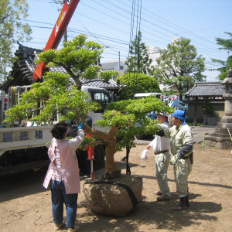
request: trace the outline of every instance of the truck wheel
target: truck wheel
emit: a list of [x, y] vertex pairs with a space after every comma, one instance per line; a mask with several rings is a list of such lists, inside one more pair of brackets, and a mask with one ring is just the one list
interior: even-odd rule
[[97, 145], [99, 146], [95, 146], [94, 149], [94, 158], [93, 163], [94, 167], [94, 171], [98, 170], [104, 166], [105, 150], [103, 146], [101, 145]]

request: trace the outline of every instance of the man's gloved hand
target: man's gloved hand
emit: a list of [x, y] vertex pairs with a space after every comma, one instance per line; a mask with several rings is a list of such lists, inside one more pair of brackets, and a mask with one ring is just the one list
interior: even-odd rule
[[177, 154], [171, 157], [173, 158], [170, 159], [170, 163], [171, 165], [175, 165], [175, 164], [179, 158], [179, 155]]
[[79, 129], [83, 129], [84, 127], [84, 123], [82, 121], [77, 127], [78, 131]]

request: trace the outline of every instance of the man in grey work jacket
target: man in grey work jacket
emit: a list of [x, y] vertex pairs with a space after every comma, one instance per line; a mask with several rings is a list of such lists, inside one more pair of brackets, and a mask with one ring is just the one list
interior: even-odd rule
[[[169, 149], [170, 139], [168, 138], [161, 137], [157, 135], [155, 135], [155, 137], [150, 144], [144, 148], [149, 150], [152, 146], [155, 156], [156, 172], [156, 176], [158, 184], [160, 189], [154, 194], [158, 195], [162, 195], [158, 197], [157, 196], [157, 201], [166, 201], [170, 200], [171, 195], [167, 180], [167, 171], [169, 164], [170, 160], [170, 156]], [[163, 130], [169, 129], [168, 123], [167, 122], [168, 118], [166, 114], [160, 113], [157, 116], [157, 120], [161, 123], [160, 126]]]
[[170, 165], [174, 165], [174, 172], [176, 184], [177, 192], [180, 199], [180, 203], [172, 210], [182, 210], [189, 206], [188, 191], [188, 185], [187, 180], [190, 173], [192, 169], [192, 161], [193, 141], [193, 137], [191, 129], [186, 123], [185, 120], [187, 118], [185, 115], [185, 111], [180, 110], [176, 110], [172, 115], [172, 119], [174, 126], [167, 130], [161, 130], [156, 134], [160, 136], [165, 136], [166, 138], [170, 138], [170, 149], [173, 156], [170, 161]]

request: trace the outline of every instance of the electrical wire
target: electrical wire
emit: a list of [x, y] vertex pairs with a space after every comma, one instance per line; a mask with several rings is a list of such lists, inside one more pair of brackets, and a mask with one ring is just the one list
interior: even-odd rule
[[[166, 25], [166, 26], [174, 28], [178, 28], [182, 31], [186, 33], [190, 33], [193, 36], [198, 40], [203, 41], [209, 43], [213, 43], [213, 42], [209, 40], [205, 40], [205, 38], [199, 36], [191, 32], [184, 29], [173, 23], [161, 17], [146, 9], [143, 9], [143, 15], [147, 16]], [[197, 42], [198, 47], [198, 54], [200, 50], [201, 51], [202, 51], [206, 54], [211, 54], [215, 56], [216, 53], [217, 55], [223, 57], [222, 53], [215, 52], [212, 50], [216, 48], [214, 48], [206, 46], [205, 44], [201, 42]], [[126, 7], [123, 7], [118, 4], [117, 6], [114, 2], [103, 0], [100, 2], [104, 2], [112, 6], [110, 11], [115, 11], [111, 9], [113, 7], [117, 9], [120, 9], [121, 11], [118, 10], [114, 12], [122, 15], [120, 12], [130, 13], [126, 10], [128, 8]], [[135, 11], [137, 6], [137, 11], [138, 9], [140, 4], [139, 0], [138, 2], [134, 1], [127, 1], [131, 3], [132, 3], [132, 7], [125, 3], [125, 1], [123, 2], [119, 0], [116, 2], [125, 5], [123, 6], [127, 6], [126, 5], [131, 9]], [[154, 26], [158, 26], [153, 23], [154, 22], [149, 22], [149, 21], [141, 17], [141, 20], [140, 25], [142, 25], [145, 23], [149, 23]], [[123, 33], [128, 33], [124, 31], [110, 25], [106, 25], [110, 28], [114, 30], [120, 31]], [[160, 29], [167, 31], [170, 33], [174, 33], [173, 32], [168, 30], [168, 29], [161, 26]], [[91, 31], [93, 38], [97, 39], [96, 35], [94, 35]], [[132, 22], [135, 24], [134, 18], [133, 20], [131, 17], [131, 24]], [[102, 25], [104, 25], [104, 23], [100, 21], [97, 22], [101, 24]], [[133, 39], [134, 34], [133, 30], [132, 33], [132, 37]], [[152, 38], [148, 40], [155, 42]], [[45, 29], [43, 28], [49, 29], [46, 27], [39, 27]], [[92, 2], [96, 2], [97, 1], [92, 0]], [[103, 5], [101, 4], [100, 4], [98, 1], [98, 5]], [[151, 32], [150, 35], [154, 35]], [[106, 8], [107, 9], [108, 8], [104, 6], [104, 8]], [[163, 39], [165, 38], [160, 37]], [[84, 2], [79, 2], [82, 3]], [[90, 30], [89, 33], [90, 35]]]

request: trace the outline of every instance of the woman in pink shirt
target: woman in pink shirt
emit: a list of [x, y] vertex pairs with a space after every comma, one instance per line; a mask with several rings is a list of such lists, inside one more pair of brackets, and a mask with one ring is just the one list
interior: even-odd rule
[[54, 137], [49, 148], [48, 153], [50, 161], [51, 161], [43, 184], [44, 187], [47, 188], [50, 182], [52, 198], [52, 207], [53, 217], [55, 225], [55, 229], [57, 230], [64, 226], [63, 219], [63, 203], [65, 203], [66, 207], [67, 220], [66, 225], [68, 228], [68, 232], [73, 232], [77, 231], [79, 227], [77, 225], [75, 226], [77, 206], [78, 193], [80, 193], [80, 186], [79, 167], [75, 151], [80, 145], [83, 141], [84, 137], [84, 130], [83, 132], [84, 125], [82, 121], [77, 128], [78, 129], [77, 136], [69, 140], [66, 139], [69, 132], [69, 126], [64, 122], [60, 122], [53, 126], [51, 132], [53, 137]]

